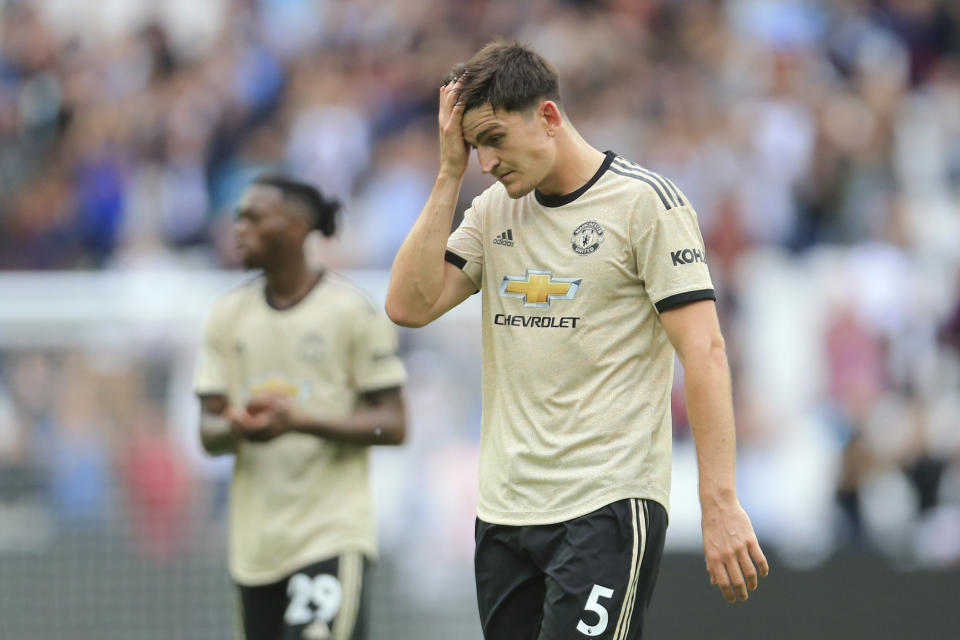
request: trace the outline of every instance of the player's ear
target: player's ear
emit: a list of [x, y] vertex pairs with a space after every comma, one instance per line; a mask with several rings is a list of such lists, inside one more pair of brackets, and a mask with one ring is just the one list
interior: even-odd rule
[[558, 105], [553, 100], [546, 100], [541, 102], [538, 108], [538, 115], [546, 131], [548, 136], [553, 137], [557, 134], [563, 121], [563, 117]]
[[298, 211], [287, 211], [285, 217], [285, 224], [287, 232], [296, 235], [305, 235], [311, 230], [311, 221], [306, 215]]

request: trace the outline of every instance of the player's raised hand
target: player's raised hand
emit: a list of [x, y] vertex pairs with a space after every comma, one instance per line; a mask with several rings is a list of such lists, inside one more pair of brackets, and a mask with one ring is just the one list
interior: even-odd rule
[[769, 575], [769, 565], [761, 549], [749, 517], [736, 499], [725, 501], [707, 502], [702, 507], [702, 527], [704, 550], [707, 569], [713, 584], [717, 585], [729, 603], [748, 599], [748, 591], [756, 590], [759, 577]]
[[465, 74], [461, 74], [456, 78], [444, 84], [440, 90], [439, 123], [441, 158], [440, 170], [460, 179], [466, 171], [469, 159], [469, 147], [463, 139], [462, 120], [465, 104], [460, 99], [460, 90]]

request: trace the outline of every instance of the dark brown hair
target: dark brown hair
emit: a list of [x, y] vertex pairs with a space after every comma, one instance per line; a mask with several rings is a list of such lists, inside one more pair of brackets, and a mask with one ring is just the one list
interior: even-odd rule
[[282, 174], [267, 173], [258, 175], [251, 184], [269, 186], [279, 189], [285, 199], [293, 200], [304, 206], [312, 218], [314, 228], [327, 237], [331, 237], [335, 233], [337, 217], [341, 207], [340, 203], [334, 199], [327, 198], [314, 187], [306, 183], [297, 181]]
[[465, 101], [465, 111], [488, 104], [493, 110], [522, 111], [534, 106], [543, 100], [551, 100], [560, 105], [559, 81], [556, 69], [543, 57], [528, 47], [518, 43], [497, 39], [487, 44], [467, 62], [456, 66], [444, 77], [444, 85], [463, 77], [459, 98]]

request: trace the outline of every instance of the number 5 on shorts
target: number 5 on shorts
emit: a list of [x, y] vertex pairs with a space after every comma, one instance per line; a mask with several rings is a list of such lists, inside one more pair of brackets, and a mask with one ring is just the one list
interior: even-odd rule
[[609, 618], [608, 612], [605, 607], [599, 604], [599, 598], [609, 598], [613, 596], [615, 590], [595, 584], [590, 593], [585, 606], [585, 610], [593, 612], [597, 614], [599, 618], [598, 622], [592, 626], [585, 623], [582, 619], [578, 621], [577, 628], [579, 632], [588, 636], [596, 636], [604, 632], [608, 626]]

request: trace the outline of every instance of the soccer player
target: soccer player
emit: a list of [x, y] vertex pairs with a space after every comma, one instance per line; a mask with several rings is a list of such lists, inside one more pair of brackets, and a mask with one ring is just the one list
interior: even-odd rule
[[334, 273], [313, 271], [307, 264], [302, 243], [313, 228], [330, 237], [334, 232], [338, 204], [327, 200], [313, 187], [278, 175], [263, 175], [247, 187], [236, 210], [235, 236], [245, 267], [262, 271], [257, 277], [219, 298], [210, 313], [194, 388], [201, 401], [200, 429], [203, 446], [210, 454], [236, 454], [231, 486], [229, 566], [240, 593], [241, 629], [246, 640], [357, 640], [365, 638], [364, 571], [376, 552], [374, 521], [368, 477], [369, 446], [401, 444], [405, 436], [405, 414], [401, 391], [406, 372], [399, 358], [394, 328], [361, 291]]
[[[703, 541], [708, 572], [727, 600], [746, 599], [768, 567], [748, 517], [737, 499], [734, 480], [735, 437], [729, 372], [697, 217], [685, 195], [669, 180], [613, 152], [594, 149], [573, 128], [561, 107], [557, 72], [544, 58], [524, 46], [495, 40], [454, 71], [440, 90], [440, 169], [431, 194], [394, 260], [386, 303], [387, 314], [400, 325], [418, 327], [432, 321], [479, 290], [483, 293], [483, 405], [475, 573], [481, 623], [487, 640], [566, 639], [571, 638], [638, 639], [655, 582], [665, 537], [671, 465], [671, 388], [675, 352], [685, 368], [687, 406], [697, 448]], [[458, 229], [448, 235], [471, 148], [476, 150], [480, 168], [499, 181], [474, 199]]]

